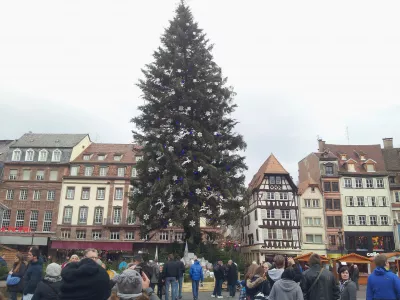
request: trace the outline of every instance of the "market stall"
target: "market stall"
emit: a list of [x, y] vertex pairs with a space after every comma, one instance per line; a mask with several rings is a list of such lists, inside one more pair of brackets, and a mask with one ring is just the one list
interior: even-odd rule
[[[381, 253], [387, 257], [390, 266], [390, 270], [398, 276], [400, 277], [400, 271], [399, 273], [400, 267], [400, 252], [393, 252], [389, 253]], [[377, 254], [370, 258], [371, 264], [371, 272], [375, 269], [376, 265], [375, 267], [374, 259], [376, 255], [380, 255], [379, 254], [378, 252]]]
[[352, 254], [348, 254], [336, 259], [336, 267], [334, 267], [334, 272], [336, 277], [338, 278], [338, 269], [340, 265], [346, 265], [351, 266], [351, 264], [356, 264], [359, 270], [359, 284], [362, 285], [366, 285], [368, 277], [371, 272], [371, 260], [367, 257], [354, 253], [350, 253]]
[[[308, 252], [310, 253], [303, 254], [296, 257], [294, 257], [295, 262], [300, 264], [303, 269], [304, 271], [305, 269], [305, 264], [308, 264], [309, 259], [312, 254], [315, 254], [312, 252]], [[329, 259], [322, 255], [320, 255], [322, 265], [324, 265], [329, 264]]]

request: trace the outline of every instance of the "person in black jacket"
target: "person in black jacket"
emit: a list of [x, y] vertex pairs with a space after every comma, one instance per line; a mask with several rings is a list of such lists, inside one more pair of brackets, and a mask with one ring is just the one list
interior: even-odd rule
[[178, 279], [179, 290], [178, 291], [178, 298], [181, 299], [182, 299], [182, 292], [183, 278], [185, 271], [185, 264], [181, 261], [181, 257], [178, 256], [177, 258], [177, 262], [180, 268], [180, 271]]
[[24, 276], [24, 288], [23, 292], [24, 298], [28, 298], [28, 299], [32, 298], [36, 288], [38, 284], [42, 279], [42, 269], [43, 261], [40, 257], [40, 253], [38, 248], [32, 247], [28, 253], [28, 256], [27, 256], [29, 263], [27, 270]]
[[23, 255], [21, 253], [17, 253], [15, 259], [12, 270], [8, 273], [13, 277], [17, 277], [20, 278], [20, 282], [16, 285], [7, 285], [7, 290], [9, 294], [10, 300], [17, 300], [17, 294], [23, 292], [24, 284], [23, 278], [27, 268], [25, 264], [23, 259]]
[[61, 285], [62, 283], [61, 270], [62, 270], [61, 266], [55, 263], [50, 263], [46, 269], [46, 273], [44, 278], [38, 285], [32, 298], [32, 300], [58, 300], [59, 298]]
[[302, 274], [299, 267], [296, 264], [293, 258], [291, 257], [290, 256], [287, 260], [288, 264], [288, 268], [292, 268], [294, 270], [295, 276], [293, 280], [294, 281], [297, 283], [300, 283], [302, 278]]
[[213, 293], [211, 296], [212, 297], [223, 298], [222, 295], [222, 285], [224, 281], [225, 277], [225, 270], [222, 261], [218, 261], [214, 268], [215, 285]]
[[229, 292], [230, 297], [235, 297], [236, 291], [236, 287], [238, 279], [238, 272], [236, 264], [231, 260], [228, 261], [227, 277], [227, 281]]
[[261, 293], [265, 296], [263, 297], [268, 297], [268, 296], [270, 292], [270, 286], [269, 282], [265, 276], [265, 271], [263, 267], [257, 265], [253, 265], [249, 267], [248, 272], [245, 277], [246, 294], [247, 296], [250, 300], [254, 300], [256, 296], [260, 293]]
[[172, 300], [176, 300], [177, 296], [177, 281], [179, 277], [181, 272], [181, 268], [179, 264], [174, 259], [174, 258], [173, 254], [169, 254], [168, 257], [168, 261], [164, 266], [163, 272], [163, 276], [165, 280], [165, 300], [169, 300], [169, 290], [171, 285], [171, 294]]

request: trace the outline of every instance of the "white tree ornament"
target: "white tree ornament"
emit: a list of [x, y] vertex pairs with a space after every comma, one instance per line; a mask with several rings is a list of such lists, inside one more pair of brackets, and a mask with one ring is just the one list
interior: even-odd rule
[[204, 168], [201, 166], [199, 166], [198, 169], [199, 172], [202, 172]]
[[147, 214], [146, 213], [143, 217], [143, 219], [147, 221], [148, 219], [149, 221], [149, 215]]
[[189, 224], [192, 228], [193, 227], [197, 224], [196, 223], [193, 219], [192, 222], [191, 220]]

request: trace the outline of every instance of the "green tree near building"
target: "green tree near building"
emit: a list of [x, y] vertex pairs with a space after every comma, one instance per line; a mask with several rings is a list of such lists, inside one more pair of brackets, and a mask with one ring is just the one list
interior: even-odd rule
[[235, 109], [233, 88], [227, 85], [227, 79], [222, 76], [221, 68], [214, 62], [211, 52], [213, 47], [202, 30], [194, 20], [189, 7], [182, 1], [176, 10], [176, 14], [161, 38], [161, 45], [153, 54], [154, 60], [143, 69], [144, 79], [139, 80], [138, 86], [146, 103], [138, 108], [141, 114], [131, 120], [137, 128], [133, 132], [135, 143], [142, 145], [143, 159], [137, 164], [138, 178], [132, 182], [134, 189], [129, 205], [141, 219], [143, 235], [173, 225], [184, 227], [186, 240], [196, 243], [201, 242], [200, 217], [206, 218], [208, 226], [213, 226], [233, 224], [245, 210], [243, 196], [245, 191], [243, 171], [248, 169], [240, 153], [247, 147], [242, 136], [234, 131], [237, 122], [231, 115]]

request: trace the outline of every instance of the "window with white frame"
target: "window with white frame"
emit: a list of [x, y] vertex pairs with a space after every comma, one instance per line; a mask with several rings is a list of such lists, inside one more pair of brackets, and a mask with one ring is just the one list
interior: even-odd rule
[[110, 234], [110, 240], [119, 240], [120, 238], [120, 232], [118, 231], [111, 231]]
[[137, 177], [137, 171], [135, 167], [132, 167], [131, 172], [131, 177]]
[[101, 161], [105, 160], [105, 155], [103, 154], [98, 154], [98, 160]]
[[389, 225], [389, 220], [388, 216], [380, 216], [381, 224], [382, 225]]
[[97, 188], [97, 192], [96, 199], [99, 200], [104, 200], [105, 198], [105, 188]]
[[267, 218], [270, 219], [274, 219], [275, 217], [275, 210], [267, 210]]
[[15, 149], [13, 152], [12, 157], [12, 161], [20, 161], [21, 159], [21, 153], [22, 153], [20, 149]]
[[89, 200], [90, 196], [90, 188], [82, 188], [81, 199], [84, 200]]
[[386, 200], [386, 197], [382, 197], [381, 202], [383, 207], [389, 206], [388, 205], [388, 204]]
[[313, 218], [311, 217], [306, 217], [305, 220], [305, 225], [308, 226], [313, 226]]
[[306, 243], [321, 244], [322, 244], [322, 235], [314, 234], [306, 234]]
[[63, 223], [70, 224], [72, 220], [72, 218], [73, 208], [71, 207], [65, 207], [64, 210]]
[[373, 164], [369, 164], [365, 165], [367, 166], [367, 172], [375, 172], [375, 165]]
[[349, 163], [348, 162], [347, 167], [348, 172], [355, 172], [355, 167], [354, 163]]
[[135, 158], [136, 162], [142, 161], [143, 160], [143, 156], [136, 156]]
[[134, 213], [134, 211], [129, 209], [128, 212], [127, 221], [128, 225], [134, 225], [136, 222], [136, 217]]
[[321, 226], [321, 218], [317, 218], [319, 217], [315, 218], [314, 219], [314, 226]]
[[32, 210], [31, 212], [29, 226], [31, 231], [36, 231], [37, 229], [38, 221], [39, 211], [37, 210]]
[[92, 238], [93, 240], [97, 240], [102, 238], [102, 232], [99, 230], [93, 230], [92, 233]]
[[364, 197], [357, 197], [357, 206], [362, 207], [364, 207], [365, 206]]
[[281, 210], [281, 219], [290, 219], [290, 210]]
[[312, 207], [317, 208], [321, 207], [320, 206], [320, 202], [319, 199], [312, 199]]
[[125, 167], [119, 167], [117, 170], [117, 176], [120, 177], [124, 177], [125, 175]]
[[270, 176], [269, 179], [269, 184], [275, 184], [275, 176]]
[[49, 190], [47, 194], [47, 200], [55, 200], [55, 190]]
[[75, 192], [75, 187], [67, 187], [66, 194], [66, 199], [71, 200], [75, 199], [74, 198]]
[[114, 207], [113, 214], [113, 224], [120, 224], [121, 222], [121, 213], [122, 209], [119, 207]]
[[280, 195], [280, 200], [288, 200], [288, 193], [284, 193], [284, 191], [282, 194], [282, 192], [278, 195]]
[[184, 233], [180, 232], [175, 232], [175, 241], [183, 241], [184, 237]]
[[16, 228], [23, 227], [24, 225], [25, 211], [23, 210], [17, 210], [16, 215], [16, 221], [15, 226]]
[[348, 225], [355, 225], [355, 217], [354, 215], [350, 215], [348, 216], [347, 217], [348, 221]]
[[273, 192], [267, 192], [267, 200], [275, 200], [275, 193]]
[[71, 167], [70, 176], [78, 176], [79, 170], [79, 166], [73, 166]]
[[49, 232], [51, 231], [52, 217], [52, 211], [45, 211], [44, 217], [43, 230], [45, 232]]
[[160, 231], [159, 234], [159, 240], [166, 241], [168, 241], [169, 237], [169, 232], [167, 231]]
[[86, 230], [77, 230], [76, 233], [76, 239], [86, 239]]
[[128, 240], [134, 240], [135, 238], [134, 232], [132, 231], [129, 231], [125, 232], [125, 239]]
[[49, 180], [52, 181], [57, 181], [58, 177], [58, 171], [56, 170], [51, 170], [50, 173]]
[[7, 209], [3, 211], [3, 216], [2, 220], [1, 227], [8, 227], [10, 226], [11, 210], [9, 209]]
[[6, 191], [6, 200], [13, 200], [14, 198], [14, 190], [10, 189]]
[[377, 216], [373, 215], [371, 216], [369, 216], [370, 221], [370, 225], [377, 225]]
[[292, 238], [292, 230], [290, 229], [283, 229], [282, 232], [282, 239], [285, 240], [291, 240]]
[[311, 208], [311, 199], [304, 199], [304, 206], [309, 208], [310, 206]]
[[384, 188], [384, 180], [382, 178], [378, 178], [376, 179], [377, 181], [377, 187], [380, 188]]
[[39, 190], [34, 190], [33, 195], [33, 200], [35, 201], [39, 201], [41, 198], [41, 191]]
[[352, 186], [352, 179], [350, 178], [345, 178], [344, 181], [344, 187], [347, 188], [351, 188]]
[[19, 199], [22, 200], [27, 200], [28, 194], [28, 190], [26, 189], [21, 189], [20, 191], [20, 195]]
[[102, 224], [103, 218], [103, 207], [97, 207], [95, 208], [94, 217], [94, 223], [97, 224]]
[[373, 207], [377, 206], [376, 199], [376, 197], [370, 197], [370, 205]]
[[275, 229], [268, 229], [268, 239], [277, 239], [277, 230]]
[[52, 154], [52, 161], [55, 162], [60, 162], [61, 160], [61, 151], [58, 149], [57, 149], [53, 151]]
[[364, 215], [359, 215], [358, 217], [359, 225], [366, 225], [366, 216]]
[[356, 178], [355, 180], [356, 188], [362, 188], [363, 186], [362, 182], [362, 178]]
[[48, 151], [44, 149], [43, 149], [39, 151], [38, 161], [40, 162], [44, 162], [47, 161], [48, 153]]
[[88, 213], [88, 207], [80, 207], [79, 210], [79, 218], [78, 220], [79, 224], [85, 224], [87, 223]]
[[70, 239], [71, 237], [71, 231], [69, 230], [61, 230], [61, 238], [64, 239]]
[[366, 187], [369, 188], [373, 188], [373, 179], [371, 178], [367, 178], [366, 181]]
[[38, 170], [36, 173], [36, 180], [42, 181], [43, 179], [44, 181], [44, 170]]
[[93, 167], [91, 166], [86, 166], [85, 169], [85, 176], [92, 176], [93, 174]]
[[347, 196], [349, 197], [346, 197], [346, 200], [347, 206], [351, 207], [355, 206], [354, 199], [355, 198], [351, 196]]
[[103, 176], [101, 177], [107, 176], [108, 171], [108, 167], [100, 167], [99, 172], [99, 176]]
[[84, 155], [83, 156], [83, 160], [87, 161], [90, 160], [91, 156], [92, 155], [86, 154]]
[[123, 198], [123, 188], [115, 188], [115, 195], [114, 199], [117, 200], [122, 200]]
[[17, 178], [18, 171], [16, 170], [10, 170], [9, 176], [9, 180], [16, 180]]
[[114, 157], [114, 161], [120, 161], [122, 157], [121, 155], [114, 155], [113, 159]]
[[33, 161], [34, 157], [34, 150], [30, 149], [28, 149], [25, 154], [25, 161]]
[[23, 172], [23, 180], [30, 180], [31, 178], [31, 170], [27, 169], [24, 169]]

